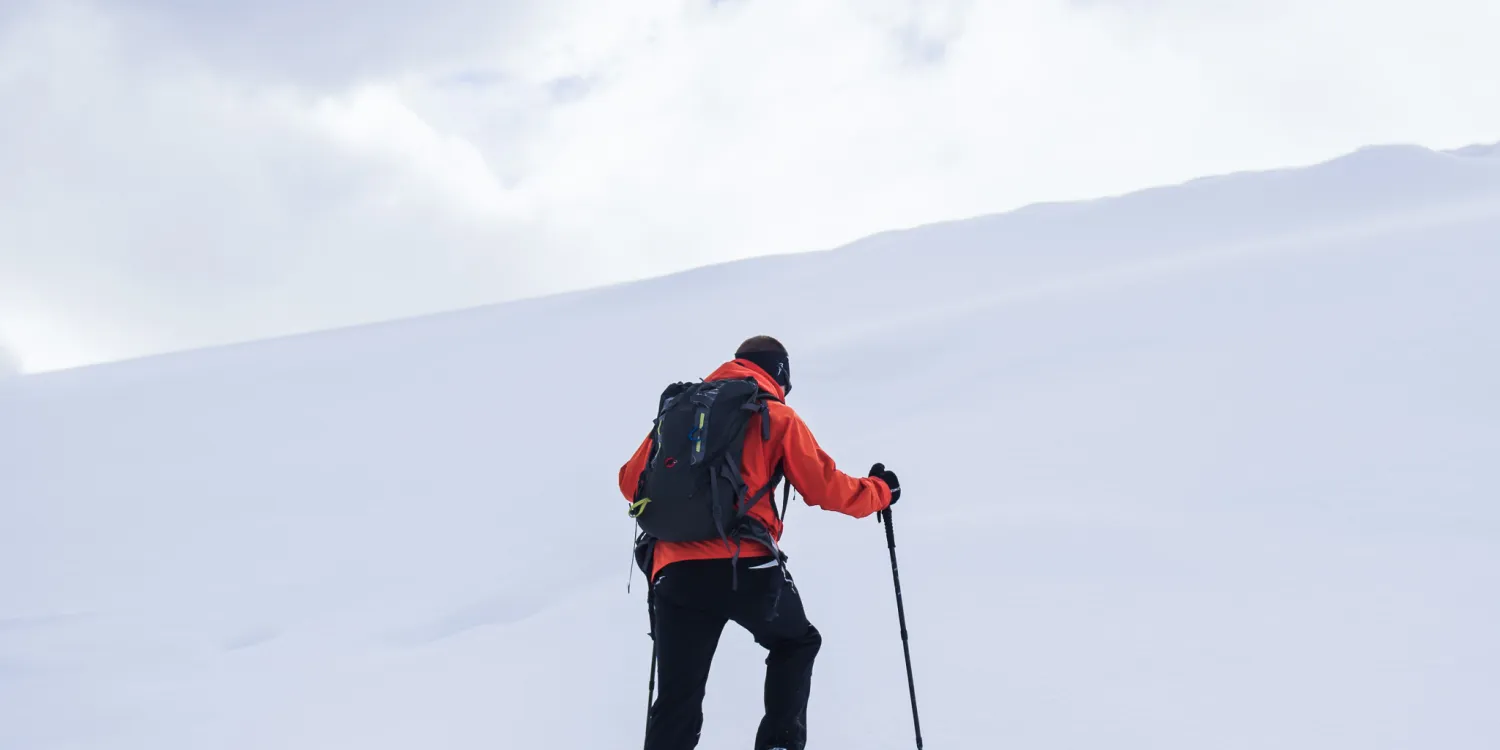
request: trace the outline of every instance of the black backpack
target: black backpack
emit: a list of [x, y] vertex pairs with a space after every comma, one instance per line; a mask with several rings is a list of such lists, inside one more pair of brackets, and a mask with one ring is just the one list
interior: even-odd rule
[[672, 384], [662, 392], [652, 433], [648, 463], [642, 473], [629, 513], [641, 530], [636, 547], [637, 563], [648, 576], [651, 547], [655, 541], [687, 542], [720, 539], [728, 546], [733, 539], [736, 561], [741, 538], [758, 540], [784, 559], [768, 529], [747, 514], [758, 502], [771, 495], [784, 477], [779, 466], [765, 486], [751, 491], [742, 479], [740, 461], [750, 418], [760, 413], [762, 438], [770, 440], [769, 402], [780, 399], [750, 378]]

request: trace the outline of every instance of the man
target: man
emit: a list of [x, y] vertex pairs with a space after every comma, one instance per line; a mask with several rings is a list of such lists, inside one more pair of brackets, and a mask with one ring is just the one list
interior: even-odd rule
[[[766, 493], [749, 510], [749, 517], [770, 535], [771, 547], [750, 537], [732, 545], [719, 538], [684, 542], [656, 541], [649, 560], [653, 635], [657, 647], [659, 694], [649, 712], [645, 750], [690, 750], [697, 746], [703, 720], [702, 703], [712, 660], [723, 628], [730, 620], [747, 629], [767, 652], [763, 694], [764, 712], [754, 746], [757, 750], [803, 750], [806, 740], [806, 714], [813, 663], [821, 645], [821, 635], [809, 621], [778, 547], [783, 526], [774, 509], [774, 493]], [[900, 497], [897, 476], [877, 463], [867, 477], [857, 478], [839, 471], [801, 419], [783, 400], [792, 389], [787, 349], [773, 337], [759, 336], [743, 341], [732, 360], [715, 369], [706, 382], [752, 377], [769, 396], [764, 412], [750, 416], [738, 465], [746, 488], [768, 488], [772, 479], [783, 474], [809, 505], [863, 519], [886, 508]], [[619, 472], [620, 491], [635, 503], [643, 474], [652, 459], [653, 438], [649, 435]], [[768, 431], [760, 422], [769, 418]]]

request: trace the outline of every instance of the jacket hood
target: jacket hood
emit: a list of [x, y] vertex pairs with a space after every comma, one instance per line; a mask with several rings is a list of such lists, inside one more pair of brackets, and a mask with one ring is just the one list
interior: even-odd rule
[[785, 393], [782, 387], [770, 375], [757, 365], [745, 359], [736, 359], [722, 364], [708, 376], [705, 380], [733, 379], [750, 377], [755, 379], [760, 387], [773, 394], [780, 400], [785, 401]]

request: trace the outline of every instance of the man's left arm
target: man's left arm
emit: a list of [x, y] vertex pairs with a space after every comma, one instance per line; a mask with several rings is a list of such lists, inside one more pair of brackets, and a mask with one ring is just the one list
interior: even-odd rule
[[647, 435], [630, 459], [619, 471], [619, 486], [622, 493], [628, 502], [634, 502], [641, 475], [648, 464], [651, 445], [651, 436]]

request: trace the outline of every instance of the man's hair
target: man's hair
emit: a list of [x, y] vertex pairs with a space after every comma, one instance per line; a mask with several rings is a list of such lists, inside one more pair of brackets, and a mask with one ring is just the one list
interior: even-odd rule
[[787, 357], [787, 351], [783, 344], [773, 337], [761, 335], [749, 338], [739, 345], [735, 353], [736, 357], [757, 353], [769, 353]]

